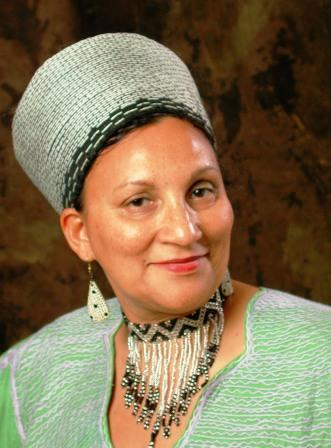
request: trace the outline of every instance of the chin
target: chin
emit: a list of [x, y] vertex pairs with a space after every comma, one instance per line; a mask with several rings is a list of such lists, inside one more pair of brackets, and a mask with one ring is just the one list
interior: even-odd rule
[[216, 288], [208, 284], [205, 283], [201, 285], [190, 285], [178, 287], [171, 287], [165, 288], [163, 293], [158, 293], [158, 300], [154, 302], [155, 311], [161, 311], [175, 316], [178, 315], [188, 314], [204, 305], [212, 296]]
[[197, 273], [190, 275], [173, 275], [165, 272], [145, 279], [139, 285], [139, 289], [136, 288], [137, 284], [132, 285], [132, 289], [118, 291], [113, 287], [114, 291], [119, 299], [124, 310], [129, 319], [137, 322], [160, 321], [189, 314], [204, 305], [212, 296], [217, 288], [220, 284], [219, 273], [212, 269], [208, 269], [203, 272]]

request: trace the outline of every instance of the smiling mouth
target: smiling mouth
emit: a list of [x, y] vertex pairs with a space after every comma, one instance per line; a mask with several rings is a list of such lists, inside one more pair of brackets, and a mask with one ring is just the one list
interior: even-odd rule
[[158, 267], [162, 268], [168, 271], [176, 274], [180, 274], [191, 273], [198, 270], [202, 266], [207, 254], [193, 256], [185, 258], [166, 260], [167, 261], [153, 263]]
[[206, 254], [202, 254], [202, 255], [193, 256], [185, 258], [179, 259], [173, 259], [160, 262], [156, 262], [155, 264], [182, 264], [191, 262], [206, 256]]

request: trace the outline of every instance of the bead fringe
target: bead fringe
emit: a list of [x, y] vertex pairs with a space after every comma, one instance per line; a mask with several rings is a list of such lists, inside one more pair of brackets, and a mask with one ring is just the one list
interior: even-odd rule
[[[121, 386], [125, 389], [124, 399], [126, 408], [130, 408], [138, 423], [143, 425], [144, 429], [151, 430], [150, 441], [148, 447], [154, 447], [156, 437], [160, 434], [167, 439], [171, 436], [172, 425], [179, 426], [182, 418], [188, 411], [192, 398], [209, 381], [209, 371], [213, 364], [220, 344], [224, 321], [222, 305], [222, 299], [218, 291], [211, 301], [214, 311], [208, 315], [205, 309], [198, 310], [200, 314], [198, 320], [194, 314], [194, 320], [199, 322], [198, 326], [190, 329], [185, 318], [185, 329], [180, 332], [181, 336], [166, 339], [159, 336], [154, 342], [139, 339], [134, 332], [130, 333], [128, 339], [128, 348], [129, 353]], [[151, 324], [155, 327], [161, 324]], [[166, 321], [163, 325], [167, 325]]]

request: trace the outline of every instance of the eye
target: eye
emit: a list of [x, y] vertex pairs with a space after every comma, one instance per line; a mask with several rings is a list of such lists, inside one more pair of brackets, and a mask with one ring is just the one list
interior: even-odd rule
[[210, 188], [202, 187], [197, 187], [199, 188], [195, 188], [191, 191], [191, 195], [197, 198], [202, 198], [207, 196], [208, 195], [213, 193], [213, 192]]
[[145, 197], [138, 197], [129, 201], [126, 205], [127, 206], [133, 208], [140, 208], [149, 205], [150, 201], [151, 200]]
[[217, 191], [213, 184], [209, 182], [200, 182], [193, 187], [190, 192], [190, 196], [194, 199], [202, 199], [206, 198], [210, 199], [216, 197]]

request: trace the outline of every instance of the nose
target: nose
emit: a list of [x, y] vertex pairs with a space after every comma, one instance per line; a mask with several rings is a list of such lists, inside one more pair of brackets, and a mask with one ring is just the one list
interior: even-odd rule
[[164, 207], [164, 209], [161, 224], [159, 228], [159, 237], [162, 242], [176, 244], [184, 246], [188, 246], [202, 237], [202, 232], [199, 224], [199, 220], [196, 211], [192, 210], [187, 203], [183, 203], [175, 202]]

